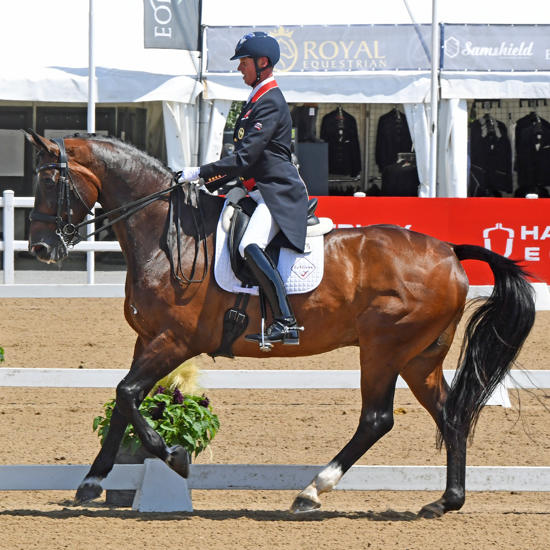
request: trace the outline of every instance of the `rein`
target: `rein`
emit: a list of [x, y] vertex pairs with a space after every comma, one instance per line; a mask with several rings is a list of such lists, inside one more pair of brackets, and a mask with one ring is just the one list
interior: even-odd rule
[[[68, 165], [68, 160], [63, 137], [51, 139], [59, 146], [59, 162], [41, 165], [36, 170], [37, 174], [45, 170], [55, 169], [59, 171], [59, 177], [57, 183], [56, 215], [45, 214], [32, 209], [29, 215], [29, 220], [56, 224], [56, 233], [68, 249], [86, 238], [96, 235], [120, 221], [128, 218], [165, 195], [171, 195], [169, 220], [176, 227], [177, 262], [173, 261], [170, 251], [171, 239], [166, 237], [170, 262], [173, 276], [178, 282], [187, 284], [203, 282], [208, 271], [208, 250], [204, 225], [204, 217], [200, 203], [198, 186], [189, 184], [188, 192], [184, 194], [183, 203], [191, 207], [193, 223], [196, 232], [195, 241], [195, 255], [190, 276], [185, 276], [181, 264], [181, 211], [176, 205], [181, 205], [181, 200], [176, 202], [176, 198], [181, 196], [183, 183], [178, 182], [180, 173], [175, 173], [173, 179], [173, 185], [169, 187], [113, 209], [98, 216], [94, 216], [79, 223], [75, 224], [71, 222], [71, 206], [70, 195], [71, 191], [76, 195], [88, 214], [92, 216], [92, 211], [82, 198], [73, 181]], [[199, 251], [199, 240], [203, 240], [203, 250], [205, 258], [203, 274], [200, 279], [194, 279], [195, 270]], [[117, 213], [121, 214], [84, 237], [79, 233], [79, 229], [93, 223], [99, 222]], [[64, 209], [67, 217], [67, 223], [63, 219], [63, 213]]]

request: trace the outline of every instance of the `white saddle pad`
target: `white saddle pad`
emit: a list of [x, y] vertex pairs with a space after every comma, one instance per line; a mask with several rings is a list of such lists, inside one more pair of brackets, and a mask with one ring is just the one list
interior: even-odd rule
[[[281, 248], [278, 265], [278, 269], [284, 282], [288, 294], [297, 294], [311, 291], [317, 287], [322, 280], [324, 268], [324, 238], [321, 236], [307, 237], [306, 242], [306, 252], [302, 254], [286, 248]], [[223, 290], [234, 293], [240, 292], [257, 295], [258, 287], [245, 288], [241, 286], [241, 281], [234, 275], [231, 265], [227, 242], [228, 234], [223, 228], [221, 216], [217, 228], [214, 273], [216, 282]]]

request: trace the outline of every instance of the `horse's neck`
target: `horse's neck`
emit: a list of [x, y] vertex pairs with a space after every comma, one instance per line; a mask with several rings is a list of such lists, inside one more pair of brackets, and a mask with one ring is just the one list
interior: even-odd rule
[[[158, 247], [158, 243], [164, 229], [164, 223], [168, 207], [167, 199], [161, 197], [150, 204], [139, 209], [128, 217], [123, 217], [119, 222], [114, 224], [113, 229], [128, 263], [133, 259], [139, 262], [144, 256], [150, 256]], [[171, 180], [170, 175], [159, 171], [133, 170], [125, 170], [119, 166], [111, 166], [102, 180], [102, 187], [100, 191], [98, 200], [106, 212], [113, 211], [170, 186]], [[118, 211], [109, 216], [111, 222], [125, 213]]]

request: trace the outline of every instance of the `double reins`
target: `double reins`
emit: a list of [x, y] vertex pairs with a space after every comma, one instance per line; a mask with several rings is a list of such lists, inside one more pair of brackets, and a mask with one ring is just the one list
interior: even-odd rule
[[[68, 164], [68, 159], [63, 138], [55, 138], [51, 140], [59, 147], [59, 160], [55, 163], [48, 163], [40, 166], [36, 169], [36, 173], [47, 170], [57, 170], [59, 174], [57, 186], [56, 215], [45, 214], [33, 208], [29, 215], [29, 220], [56, 224], [56, 233], [67, 247], [72, 247], [86, 238], [97, 235], [120, 221], [126, 219], [160, 198], [166, 195], [172, 194], [175, 190], [182, 190], [183, 183], [178, 182], [181, 172], [174, 173], [171, 186], [116, 208], [97, 216], [93, 216], [93, 212], [83, 199], [73, 181]], [[193, 283], [200, 283], [205, 279], [208, 269], [208, 251], [204, 226], [204, 217], [200, 203], [198, 186], [189, 184], [188, 191], [185, 195], [184, 204], [192, 206], [194, 202], [198, 206], [191, 209], [194, 227], [196, 231], [195, 244], [195, 256], [190, 277], [184, 275], [181, 264], [181, 239], [180, 235], [181, 223], [179, 216], [174, 220], [171, 205], [170, 221], [176, 224], [177, 262], [170, 261], [172, 268], [172, 273], [178, 282]], [[71, 191], [76, 196], [90, 217], [77, 224], [71, 223]], [[197, 240], [202, 240], [205, 259], [203, 273], [200, 279], [193, 279], [198, 255], [199, 246]], [[120, 213], [117, 217], [108, 221], [99, 228], [83, 237], [79, 232], [80, 228], [103, 220]], [[65, 210], [67, 221], [62, 220]]]

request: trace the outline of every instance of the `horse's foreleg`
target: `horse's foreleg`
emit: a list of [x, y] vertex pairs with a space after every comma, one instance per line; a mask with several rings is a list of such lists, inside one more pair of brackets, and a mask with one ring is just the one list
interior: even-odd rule
[[393, 405], [395, 386], [397, 378], [397, 374], [389, 376], [384, 380], [382, 374], [376, 379], [366, 380], [367, 376], [363, 372], [362, 385], [363, 407], [358, 428], [349, 442], [295, 499], [290, 510], [295, 513], [300, 513], [313, 511], [321, 506], [319, 495], [332, 490], [347, 470], [377, 441], [393, 427]]
[[124, 416], [120, 413], [119, 408], [115, 406], [112, 415], [108, 433], [102, 446], [89, 471], [79, 486], [75, 498], [75, 503], [83, 503], [98, 498], [102, 492], [101, 482], [108, 474], [112, 469], [119, 446], [124, 434], [128, 422]]
[[139, 350], [139, 357], [135, 357], [131, 370], [117, 386], [116, 403], [107, 437], [89, 472], [77, 490], [76, 502], [84, 502], [99, 497], [102, 491], [101, 482], [112, 469], [119, 446], [128, 422], [133, 425], [143, 445], [149, 452], [165, 461], [170, 467], [185, 477], [188, 475], [188, 455], [182, 447], [178, 446], [168, 449], [162, 437], [150, 427], [139, 411], [139, 406], [154, 384], [191, 356], [184, 351], [181, 346], [175, 344], [171, 335], [163, 334], [156, 338], [145, 347]]

